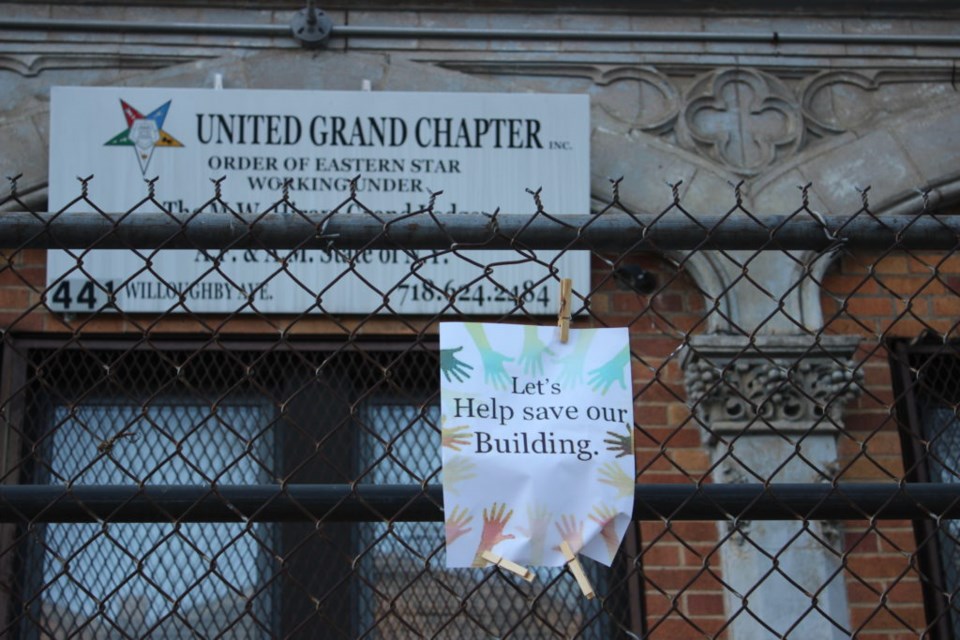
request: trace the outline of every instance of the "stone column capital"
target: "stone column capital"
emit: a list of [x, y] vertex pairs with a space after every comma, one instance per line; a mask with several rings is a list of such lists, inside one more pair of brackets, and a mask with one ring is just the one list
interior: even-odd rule
[[851, 360], [861, 338], [848, 336], [767, 335], [753, 337], [707, 334], [690, 337], [682, 362], [688, 404], [713, 441], [723, 434], [794, 435], [821, 432], [831, 433], [842, 426], [841, 416], [846, 405], [858, 396], [862, 388], [863, 373]]

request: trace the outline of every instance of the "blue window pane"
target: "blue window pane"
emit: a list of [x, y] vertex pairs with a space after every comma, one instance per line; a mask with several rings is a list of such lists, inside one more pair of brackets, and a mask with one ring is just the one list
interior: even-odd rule
[[[265, 563], [274, 544], [275, 528], [267, 524], [167, 524], [111, 523], [107, 524], [51, 524], [44, 527], [35, 540], [41, 551], [41, 626], [64, 638], [82, 626], [84, 637], [139, 637], [152, 628], [151, 637], [188, 638], [218, 636], [269, 638], [272, 630], [262, 626], [271, 619], [273, 595], [265, 583], [271, 569]], [[266, 405], [234, 404], [217, 406], [154, 403], [147, 408], [99, 404], [54, 408], [46, 474], [50, 484], [96, 485], [101, 484], [255, 484], [270, 482], [268, 467], [274, 448], [268, 426], [272, 416]], [[133, 435], [117, 440], [107, 456], [100, 443], [122, 431]]]

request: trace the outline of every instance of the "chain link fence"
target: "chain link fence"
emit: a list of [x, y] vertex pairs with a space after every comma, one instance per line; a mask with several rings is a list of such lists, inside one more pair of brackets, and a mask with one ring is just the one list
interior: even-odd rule
[[[303, 211], [287, 194], [263, 212], [237, 211], [217, 191], [198, 211], [175, 211], [152, 192], [127, 212], [101, 212], [83, 184], [75, 201], [58, 213], [32, 212], [14, 189], [0, 206], [0, 273], [2, 469], [0, 495], [0, 623], [6, 636], [26, 638], [574, 638], [956, 637], [960, 535], [953, 517], [960, 513], [957, 326], [960, 309], [960, 223], [932, 209], [912, 216], [875, 216], [865, 195], [850, 216], [826, 219], [810, 207], [805, 191], [795, 212], [770, 218], [749, 210], [736, 189], [729, 210], [702, 215], [685, 209], [675, 186], [673, 203], [658, 215], [629, 211], [617, 191], [591, 215], [551, 213], [535, 191], [529, 213], [443, 213], [431, 201], [420, 210], [387, 212], [368, 209], [356, 191], [334, 211]], [[630, 327], [635, 403], [636, 521], [611, 568], [585, 562], [599, 598], [587, 601], [566, 569], [538, 569], [531, 585], [497, 569], [445, 569], [441, 496], [438, 322], [463, 319], [550, 324], [556, 317], [558, 280], [576, 268], [574, 325]]]

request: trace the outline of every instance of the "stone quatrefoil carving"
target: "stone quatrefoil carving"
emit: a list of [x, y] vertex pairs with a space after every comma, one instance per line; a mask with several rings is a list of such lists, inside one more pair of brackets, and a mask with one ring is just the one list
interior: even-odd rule
[[804, 127], [800, 106], [790, 90], [776, 78], [758, 71], [743, 69], [727, 69], [714, 72], [696, 82], [687, 93], [687, 99], [680, 115], [677, 132], [682, 145], [696, 150], [743, 175], [755, 175], [779, 159], [797, 152], [804, 142]]

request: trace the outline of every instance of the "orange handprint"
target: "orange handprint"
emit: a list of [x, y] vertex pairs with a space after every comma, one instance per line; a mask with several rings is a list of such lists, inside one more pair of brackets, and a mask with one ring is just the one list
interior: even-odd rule
[[600, 534], [606, 545], [611, 562], [612, 561], [619, 547], [620, 541], [615, 529], [615, 518], [618, 511], [602, 503], [594, 506], [594, 513], [591, 513], [588, 517], [601, 526]]
[[[469, 445], [471, 441], [472, 432], [469, 432], [469, 425], [461, 425], [454, 427], [441, 426], [441, 433], [442, 439], [441, 443], [443, 447], [447, 447], [455, 451], [460, 451], [462, 447]], [[442, 420], [442, 425], [445, 425], [446, 419], [444, 416]]]
[[[562, 515], [560, 521], [556, 522], [556, 527], [560, 535], [562, 540], [566, 541], [574, 553], [578, 553], [583, 546], [583, 535], [584, 523], [582, 520], [578, 522], [574, 515]], [[559, 546], [555, 547], [559, 551]]]
[[448, 546], [452, 544], [459, 538], [472, 530], [472, 527], [467, 527], [473, 517], [466, 508], [461, 509], [455, 505], [445, 523], [445, 531], [446, 543]]
[[499, 512], [497, 503], [493, 503], [489, 511], [484, 508], [483, 513], [483, 527], [480, 542], [477, 549], [473, 563], [473, 567], [483, 567], [489, 563], [480, 555], [485, 551], [492, 551], [493, 547], [503, 541], [516, 538], [512, 533], [504, 535], [503, 531], [513, 514], [512, 509], [504, 515], [506, 504], [500, 505]]

